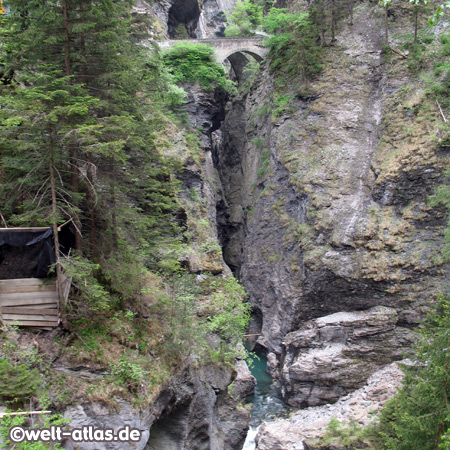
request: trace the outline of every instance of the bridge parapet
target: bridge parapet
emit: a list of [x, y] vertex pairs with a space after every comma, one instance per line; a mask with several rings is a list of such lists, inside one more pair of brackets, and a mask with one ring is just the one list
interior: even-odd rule
[[214, 48], [217, 58], [222, 64], [228, 59], [233, 69], [238, 80], [243, 79], [243, 69], [248, 64], [249, 60], [246, 55], [250, 55], [258, 61], [262, 61], [268, 53], [268, 49], [263, 44], [263, 37], [248, 37], [246, 38], [212, 38], [198, 39], [176, 40], [169, 40], [158, 42], [161, 48], [169, 48], [179, 43], [207, 44]]
[[263, 37], [246, 37], [242, 38], [213, 38], [197, 39], [175, 40], [169, 40], [158, 42], [161, 48], [169, 48], [179, 43], [207, 44], [214, 48], [218, 60], [222, 63], [232, 55], [235, 53], [241, 53], [248, 54], [260, 61], [267, 55], [268, 49], [263, 44]]

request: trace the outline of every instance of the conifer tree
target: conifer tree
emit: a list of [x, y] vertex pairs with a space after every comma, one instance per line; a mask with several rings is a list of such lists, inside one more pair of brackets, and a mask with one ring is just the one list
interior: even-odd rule
[[447, 439], [450, 435], [450, 324], [450, 300], [443, 296], [439, 301], [436, 309], [429, 317], [422, 331], [422, 337], [418, 345], [415, 364], [404, 368], [405, 376], [403, 386], [397, 395], [388, 404], [382, 412], [380, 420], [376, 430], [376, 447], [385, 450], [437, 450], [441, 448], [448, 449]]
[[[11, 13], [2, 21], [1, 30], [4, 39], [0, 48], [0, 62], [5, 72], [14, 74], [13, 81], [2, 88], [0, 116], [0, 173], [5, 185], [0, 194], [2, 213], [9, 224], [40, 225], [55, 225], [71, 218], [84, 237], [80, 250], [98, 262], [116, 261], [120, 267], [120, 255], [130, 254], [130, 268], [134, 259], [143, 264], [158, 264], [165, 239], [175, 244], [180, 233], [175, 216], [178, 208], [174, 194], [177, 184], [172, 181], [171, 169], [158, 150], [157, 135], [163, 132], [171, 114], [170, 108], [180, 104], [183, 92], [174, 85], [157, 51], [139, 46], [132, 36], [131, 1], [93, 0], [36, 1], [10, 0]], [[132, 245], [134, 250], [123, 250]], [[105, 272], [111, 264], [104, 265]]]

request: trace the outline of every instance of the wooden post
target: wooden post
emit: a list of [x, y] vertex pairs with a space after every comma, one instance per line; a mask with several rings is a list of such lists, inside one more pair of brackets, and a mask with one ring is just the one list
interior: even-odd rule
[[8, 416], [12, 416], [29, 415], [33, 415], [50, 414], [53, 412], [49, 411], [25, 411], [23, 412], [16, 412], [4, 413], [0, 413], [0, 418], [2, 418]]
[[442, 117], [445, 123], [446, 121], [447, 123], [447, 120], [442, 109], [440, 104], [439, 103], [437, 99], [436, 98], [436, 103], [438, 107]]

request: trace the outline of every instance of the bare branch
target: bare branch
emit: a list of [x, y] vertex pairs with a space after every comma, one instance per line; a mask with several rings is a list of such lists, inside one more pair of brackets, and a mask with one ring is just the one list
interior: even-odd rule
[[32, 203], [34, 203], [36, 199], [39, 195], [41, 190], [45, 185], [48, 182], [49, 178], [47, 177], [43, 184], [40, 186], [33, 199]]
[[58, 175], [58, 176], [60, 180], [61, 186], [64, 186], [64, 182], [63, 181], [60, 173], [56, 167], [54, 165], [54, 169]]
[[447, 120], [442, 109], [440, 104], [439, 103], [437, 99], [436, 98], [437, 107], [438, 105], [441, 114], [444, 121], [445, 122], [447, 122]]

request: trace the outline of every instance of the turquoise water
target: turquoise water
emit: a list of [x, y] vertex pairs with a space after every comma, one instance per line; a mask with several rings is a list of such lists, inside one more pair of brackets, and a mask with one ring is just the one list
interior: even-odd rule
[[266, 422], [274, 420], [281, 417], [287, 417], [289, 413], [289, 407], [283, 403], [281, 396], [279, 381], [273, 379], [266, 371], [267, 364], [267, 360], [264, 356], [252, 354], [247, 361], [251, 372], [257, 382], [254, 395], [250, 396], [247, 400], [253, 404], [251, 415], [250, 428], [244, 445], [242, 450], [254, 450], [256, 447], [254, 439], [258, 428], [262, 422]]

